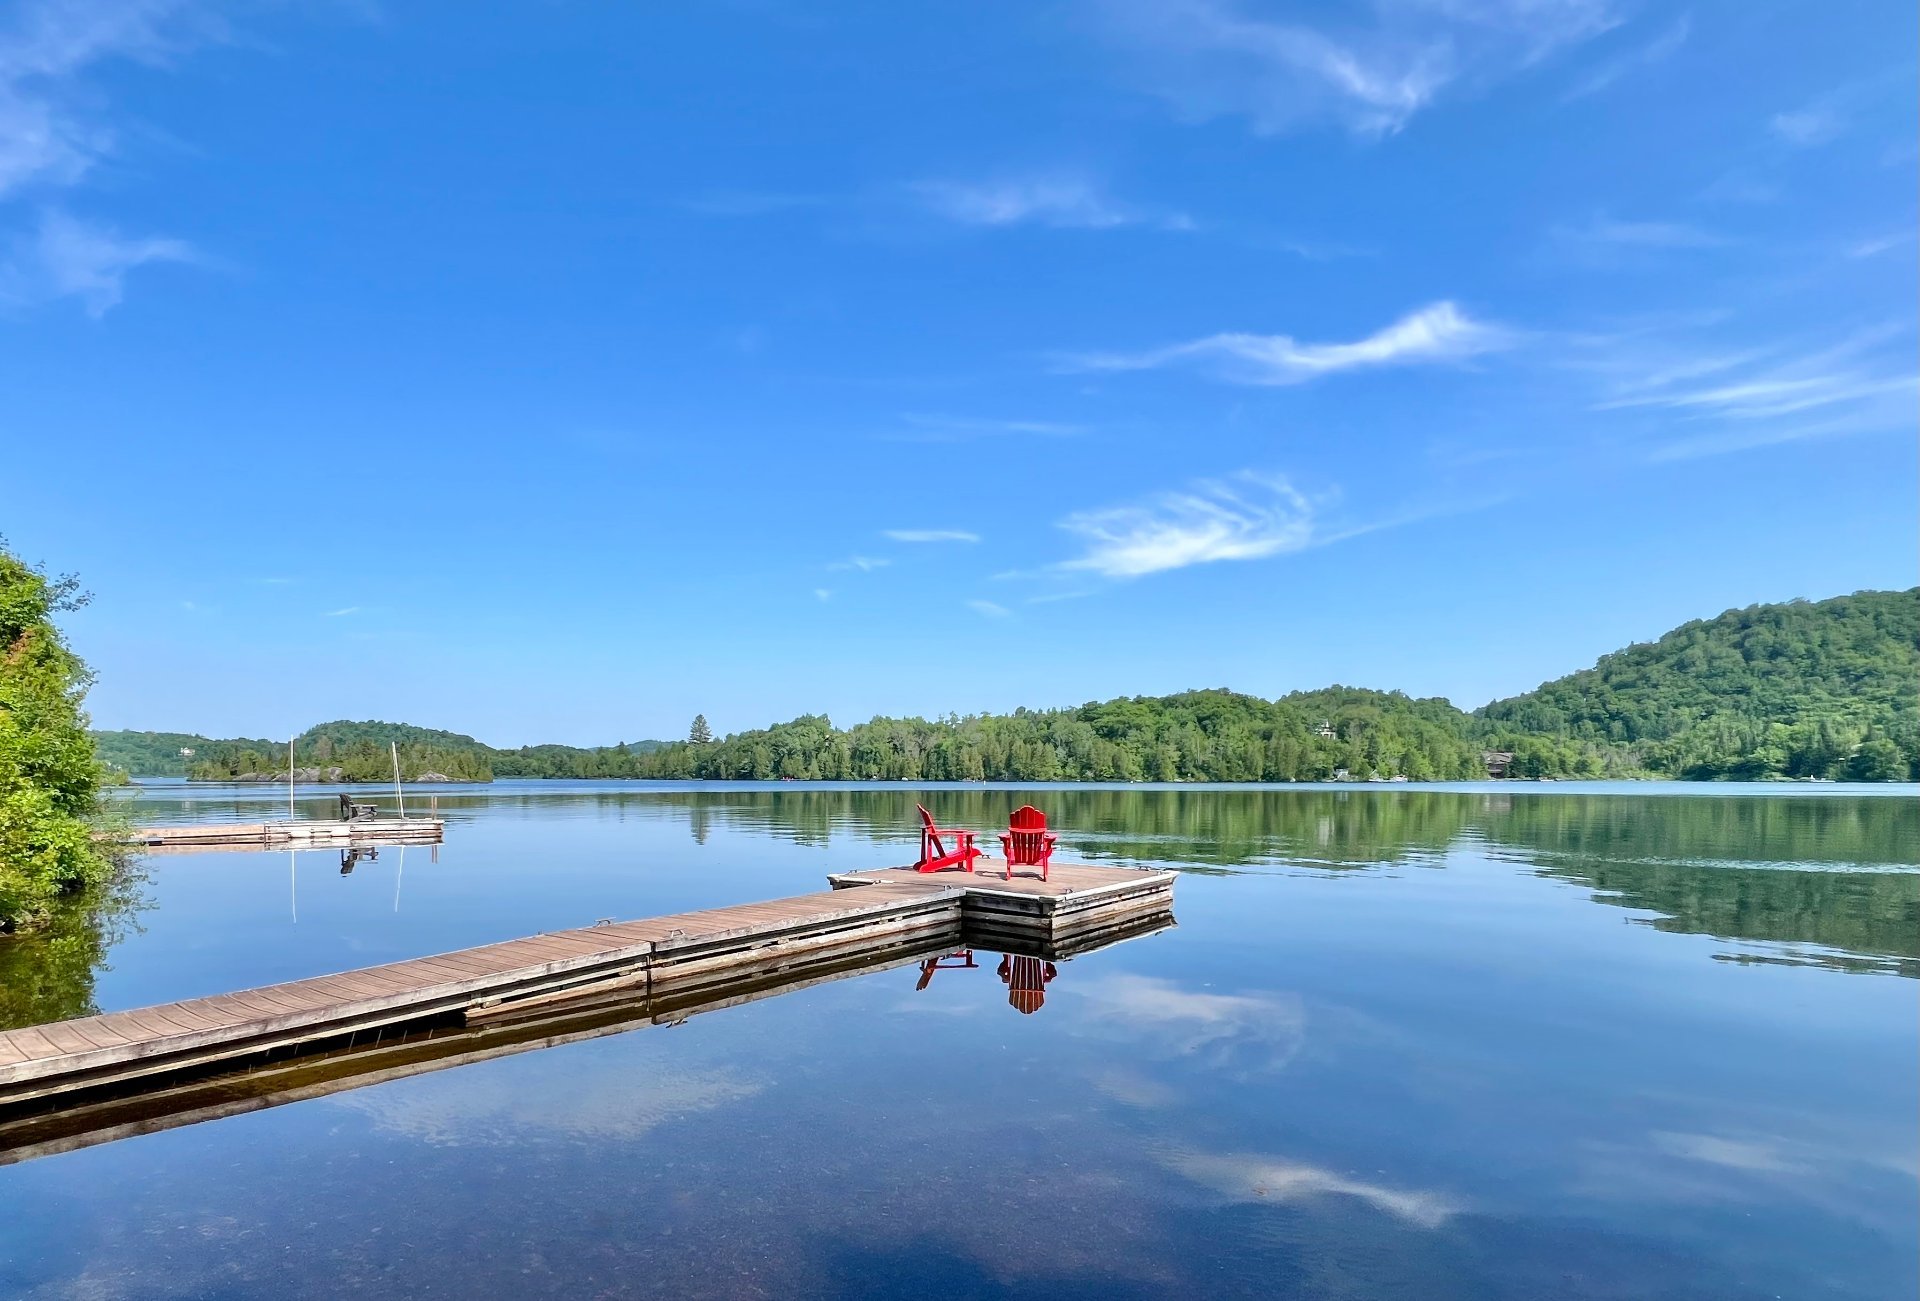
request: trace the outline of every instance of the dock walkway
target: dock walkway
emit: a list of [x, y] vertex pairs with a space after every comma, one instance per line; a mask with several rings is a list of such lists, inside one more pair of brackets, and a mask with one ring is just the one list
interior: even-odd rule
[[204, 823], [150, 826], [133, 829], [127, 842], [143, 849], [206, 849], [229, 848], [249, 849], [377, 844], [440, 844], [445, 824], [437, 817], [424, 818], [293, 820], [253, 823]]
[[784, 973], [906, 945], [1008, 947], [1046, 957], [1062, 947], [1085, 948], [1105, 931], [1121, 932], [1171, 912], [1173, 873], [1072, 865], [1055, 866], [1048, 882], [1017, 874], [1010, 882], [986, 859], [978, 872], [924, 875], [901, 869], [835, 874], [831, 890], [777, 900], [556, 932], [256, 989], [0, 1032], [0, 1116], [120, 1089], [152, 1077], [187, 1075], [258, 1055], [348, 1042], [363, 1032], [441, 1019], [471, 1024], [510, 1012], [629, 989], [653, 996]]

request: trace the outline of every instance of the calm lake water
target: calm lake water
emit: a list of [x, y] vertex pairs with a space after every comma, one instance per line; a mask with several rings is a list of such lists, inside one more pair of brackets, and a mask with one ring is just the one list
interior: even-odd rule
[[[560, 928], [818, 890], [827, 872], [910, 860], [916, 798], [947, 822], [988, 831], [1029, 798], [1048, 811], [1072, 860], [1178, 867], [1177, 928], [1062, 962], [1037, 1013], [1022, 1015], [986, 954], [977, 970], [882, 970], [659, 1026], [441, 1071], [0, 1168], [0, 1295], [35, 1297], [643, 1296], [788, 1297], [1878, 1297], [1911, 1299], [1920, 1287], [1920, 805], [1913, 790], [1763, 787], [955, 788], [508, 783], [441, 791], [445, 846], [384, 851], [342, 875], [337, 851], [155, 856], [135, 907], [98, 925], [72, 918], [48, 938], [0, 945], [0, 1015], [9, 1025], [226, 991]], [[271, 789], [172, 787], [142, 793], [137, 820], [261, 819], [286, 806]]]

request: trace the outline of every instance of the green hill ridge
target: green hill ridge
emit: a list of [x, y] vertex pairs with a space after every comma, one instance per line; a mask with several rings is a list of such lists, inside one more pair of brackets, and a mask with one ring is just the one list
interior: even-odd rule
[[1920, 588], [1894, 592], [1867, 591], [1825, 600], [1756, 605], [1687, 623], [1657, 639], [1604, 656], [1594, 666], [1475, 712], [1480, 721], [1519, 736], [1550, 737], [1630, 749], [1651, 772], [1690, 779], [1791, 777], [1899, 780], [1911, 777], [1920, 723]]
[[[1757, 780], [1782, 779], [1920, 780], [1920, 588], [1746, 607], [1683, 625], [1658, 639], [1603, 656], [1595, 665], [1468, 714], [1442, 699], [1339, 686], [1269, 700], [1220, 689], [1118, 699], [1061, 709], [923, 719], [878, 718], [842, 730], [819, 714], [706, 742], [639, 742], [603, 747], [544, 745], [499, 750], [465, 734], [393, 723], [337, 721], [310, 728], [296, 740], [298, 763], [344, 780], [387, 780], [397, 745], [406, 779], [488, 780], [493, 777], [768, 779], [1307, 781], [1349, 779], [1463, 780], [1486, 775], [1485, 752], [1512, 754], [1510, 773], [1519, 777], [1648, 777]], [[115, 730], [94, 734], [102, 760], [133, 776], [186, 775], [205, 780], [285, 776], [285, 742]]]

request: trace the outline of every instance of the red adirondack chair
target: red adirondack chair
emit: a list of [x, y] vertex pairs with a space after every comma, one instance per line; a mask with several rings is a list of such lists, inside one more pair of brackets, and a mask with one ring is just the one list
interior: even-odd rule
[[1009, 830], [1001, 835], [1006, 868], [1006, 878], [1010, 879], [1015, 866], [1039, 867], [1043, 882], [1047, 879], [1049, 861], [1058, 837], [1048, 830], [1045, 813], [1030, 805], [1024, 805], [1010, 815]]
[[[983, 852], [974, 846], [974, 833], [970, 831], [938, 828], [925, 806], [916, 805], [922, 822], [920, 858], [914, 866], [920, 873], [932, 872], [957, 865], [967, 872], [973, 872], [973, 863]], [[949, 852], [944, 841], [948, 836], [953, 839], [955, 848]]]

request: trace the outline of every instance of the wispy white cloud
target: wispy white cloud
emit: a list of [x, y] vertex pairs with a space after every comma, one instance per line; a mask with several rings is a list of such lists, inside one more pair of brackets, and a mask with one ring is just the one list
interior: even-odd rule
[[989, 227], [1036, 225], [1064, 229], [1104, 229], [1144, 225], [1179, 231], [1194, 229], [1194, 222], [1184, 214], [1152, 210], [1116, 200], [1089, 178], [1070, 175], [1052, 175], [970, 182], [943, 180], [922, 181], [907, 189], [925, 209], [946, 220], [965, 225]]
[[899, 418], [906, 427], [881, 436], [888, 441], [911, 442], [957, 442], [977, 439], [1022, 436], [1053, 438], [1077, 437], [1090, 431], [1084, 425], [1055, 421], [1027, 419], [988, 419], [924, 413], [906, 413]]
[[1851, 259], [1865, 259], [1875, 257], [1894, 249], [1914, 243], [1916, 237], [1913, 231], [1901, 231], [1882, 236], [1855, 241], [1845, 249], [1845, 255]]
[[349, 606], [331, 610], [326, 612], [324, 617], [335, 618], [349, 616], [359, 613], [363, 607], [355, 606]]
[[1690, 35], [1690, 15], [1684, 14], [1648, 40], [1595, 66], [1571, 85], [1563, 95], [1563, 102], [1569, 102], [1598, 93], [1630, 74], [1668, 59], [1682, 47]]
[[1067, 169], [974, 179], [931, 178], [834, 194], [743, 190], [710, 192], [681, 200], [679, 206], [698, 215], [721, 218], [749, 219], [825, 210], [862, 219], [892, 233], [904, 215], [913, 214], [963, 226], [983, 228], [1040, 227], [1067, 230], [1106, 230], [1129, 226], [1184, 233], [1198, 227], [1188, 214], [1158, 206], [1124, 201], [1113, 196], [1099, 180]]
[[977, 533], [954, 529], [905, 529], [905, 530], [883, 530], [882, 536], [896, 542], [914, 544], [959, 543], [971, 544], [980, 542], [981, 538]]
[[1226, 993], [1188, 987], [1167, 979], [1129, 974], [1118, 974], [1076, 986], [1074, 992], [1088, 1002], [1088, 1023], [1112, 1027], [1132, 1040], [1141, 1056], [1168, 1059], [1196, 1059], [1227, 1075], [1271, 1074], [1284, 1070], [1300, 1052], [1306, 1037], [1306, 1007], [1296, 994], [1267, 992]]
[[125, 236], [104, 225], [78, 220], [49, 205], [54, 194], [73, 187], [116, 149], [117, 134], [105, 119], [102, 96], [88, 84], [89, 75], [103, 65], [126, 61], [161, 65], [193, 45], [224, 36], [224, 27], [211, 6], [192, 0], [26, 0], [0, 20], [0, 201], [27, 198], [42, 205], [35, 227], [0, 239], [0, 298], [18, 305], [76, 296], [97, 317], [121, 301], [126, 273], [143, 264], [194, 260], [185, 242], [162, 236]]
[[814, 588], [813, 593], [817, 600], [823, 602], [831, 600], [833, 593], [831, 589], [823, 588]]
[[1557, 226], [1553, 233], [1556, 240], [1567, 244], [1618, 249], [1657, 250], [1705, 249], [1723, 246], [1729, 242], [1726, 238], [1694, 225], [1667, 221], [1625, 221], [1598, 214], [1583, 224]]
[[1733, 1139], [1721, 1135], [1656, 1131], [1650, 1135], [1654, 1148], [1673, 1156], [1737, 1171], [1757, 1173], [1791, 1173], [1804, 1168], [1787, 1158], [1778, 1140]]
[[892, 562], [889, 558], [854, 555], [845, 560], [831, 563], [826, 567], [830, 571], [849, 571], [870, 572], [889, 566]]
[[1110, 579], [1127, 579], [1202, 563], [1253, 559], [1302, 550], [1315, 541], [1313, 504], [1283, 479], [1243, 471], [1229, 480], [1202, 482], [1183, 492], [1165, 494], [1141, 504], [1074, 513], [1059, 521], [1059, 527], [1078, 538], [1084, 547], [1083, 553], [1053, 567], [1062, 572], [1086, 571]]
[[218, 17], [193, 0], [26, 0], [0, 28], [0, 198], [30, 186], [53, 187], [71, 185], [114, 149], [115, 133], [83, 106], [96, 98], [76, 93], [76, 83], [97, 65], [119, 60], [159, 64], [191, 45], [220, 35]]
[[1847, 122], [1835, 98], [1829, 96], [1816, 99], [1798, 109], [1776, 113], [1769, 121], [1769, 129], [1776, 138], [1794, 147], [1807, 148], [1829, 143], [1843, 133]]
[[1398, 1189], [1304, 1163], [1274, 1157], [1246, 1154], [1173, 1153], [1166, 1162], [1175, 1171], [1236, 1201], [1298, 1203], [1336, 1196], [1356, 1199], [1419, 1228], [1436, 1229], [1464, 1209], [1464, 1203], [1452, 1196], [1435, 1191]]
[[966, 602], [968, 607], [983, 616], [996, 619], [1009, 617], [1010, 611], [1005, 607], [990, 600], [974, 599]]
[[1597, 409], [1660, 408], [1738, 420], [1764, 420], [1855, 403], [1913, 389], [1919, 380], [1907, 359], [1892, 364], [1886, 345], [1906, 332], [1892, 326], [1860, 331], [1826, 347], [1805, 351], [1774, 348], [1710, 354], [1687, 363], [1668, 360], [1657, 369], [1627, 381], [1615, 395], [1597, 404]]
[[1914, 375], [1866, 376], [1853, 372], [1795, 374], [1788, 371], [1777, 371], [1730, 383], [1702, 388], [1677, 389], [1602, 403], [1600, 409], [1632, 407], [1660, 407], [1698, 410], [1736, 419], [1756, 419], [1777, 417], [1912, 389], [1920, 382]]
[[1131, 55], [1148, 83], [1188, 117], [1244, 116], [1263, 134], [1327, 119], [1358, 134], [1374, 136], [1397, 132], [1452, 84], [1481, 85], [1509, 76], [1617, 24], [1610, 0], [1384, 0], [1317, 23], [1257, 17], [1233, 0], [1094, 0], [1101, 32]]
[[1609, 387], [1592, 405], [1592, 410], [1665, 416], [1652, 436], [1651, 460], [1671, 460], [1713, 455], [1808, 439], [1913, 428], [1912, 399], [1920, 384], [1903, 341], [1910, 340], [1910, 329], [1884, 326], [1860, 331], [1825, 346], [1702, 347], [1684, 334], [1633, 341], [1616, 356], [1604, 356], [1597, 364]]
[[325, 1104], [365, 1114], [379, 1130], [437, 1146], [513, 1146], [534, 1137], [561, 1136], [580, 1141], [628, 1141], [642, 1137], [661, 1125], [750, 1099], [765, 1085], [730, 1071], [690, 1069], [649, 1072], [644, 1080], [618, 1078], [597, 1072], [583, 1072], [558, 1063], [521, 1058], [502, 1071], [478, 1074], [451, 1072], [436, 1079], [435, 1088], [396, 1092], [375, 1089], [337, 1096]]
[[1153, 369], [1184, 362], [1207, 365], [1227, 381], [1255, 385], [1291, 385], [1346, 370], [1387, 366], [1460, 362], [1511, 345], [1514, 335], [1504, 328], [1474, 320], [1448, 300], [1419, 309], [1366, 338], [1346, 343], [1302, 343], [1290, 336], [1224, 333], [1185, 343], [1136, 353], [1091, 354], [1067, 360], [1069, 370], [1122, 371]]
[[76, 296], [91, 316], [100, 317], [122, 300], [127, 273], [146, 264], [195, 262], [195, 251], [184, 241], [163, 237], [124, 237], [110, 227], [80, 220], [53, 209], [42, 213], [37, 227], [30, 235], [15, 239], [4, 263], [0, 263], [0, 300], [28, 304]]

